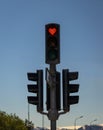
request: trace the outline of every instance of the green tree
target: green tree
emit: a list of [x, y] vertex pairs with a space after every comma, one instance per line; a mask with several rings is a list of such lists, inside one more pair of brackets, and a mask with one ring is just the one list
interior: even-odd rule
[[24, 121], [17, 116], [15, 115], [17, 114], [7, 114], [6, 112], [0, 111], [0, 130], [27, 130], [26, 126], [25, 125]]

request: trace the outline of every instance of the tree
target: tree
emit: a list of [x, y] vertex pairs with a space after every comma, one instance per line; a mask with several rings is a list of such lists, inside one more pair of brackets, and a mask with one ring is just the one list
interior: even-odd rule
[[24, 121], [17, 116], [15, 115], [17, 114], [7, 114], [6, 112], [0, 111], [0, 130], [27, 130], [26, 126], [25, 125]]

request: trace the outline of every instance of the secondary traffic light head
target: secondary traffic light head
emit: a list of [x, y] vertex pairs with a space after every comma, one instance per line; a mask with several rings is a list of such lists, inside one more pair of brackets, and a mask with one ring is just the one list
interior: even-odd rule
[[69, 111], [70, 109], [70, 105], [72, 105], [78, 103], [79, 99], [79, 96], [71, 96], [71, 92], [72, 93], [78, 92], [79, 88], [79, 84], [71, 84], [70, 82], [71, 80], [75, 80], [78, 79], [78, 72], [70, 72], [68, 71], [70, 70], [66, 69], [62, 71], [62, 76], [63, 80], [62, 78], [63, 86], [63, 107], [64, 111]]
[[29, 73], [27, 74], [28, 78], [28, 80], [34, 81], [37, 83], [33, 84], [29, 84], [28, 87], [28, 91], [37, 94], [34, 96], [28, 96], [28, 103], [35, 105], [37, 105], [37, 111], [41, 112], [42, 110], [43, 112], [43, 70], [37, 70], [37, 72], [35, 73]]
[[46, 61], [46, 63], [49, 64], [59, 64], [60, 62], [60, 25], [58, 24], [53, 23], [45, 25], [45, 48], [46, 54], [45, 52], [46, 57], [45, 55]]

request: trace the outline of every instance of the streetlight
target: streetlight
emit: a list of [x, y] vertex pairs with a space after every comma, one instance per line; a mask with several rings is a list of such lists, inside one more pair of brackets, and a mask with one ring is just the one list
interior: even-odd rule
[[90, 122], [90, 127], [92, 123], [98, 120], [96, 119], [94, 119], [94, 120]]
[[83, 118], [83, 116], [79, 116], [81, 117], [77, 117], [74, 122], [74, 130], [76, 130], [76, 121], [81, 118]]

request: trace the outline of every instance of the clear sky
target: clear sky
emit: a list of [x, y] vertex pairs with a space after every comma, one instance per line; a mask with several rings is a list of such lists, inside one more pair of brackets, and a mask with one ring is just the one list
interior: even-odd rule
[[[79, 104], [71, 106], [70, 112], [60, 117], [57, 123], [58, 126], [70, 126], [74, 125], [74, 121], [78, 116], [83, 116], [83, 118], [77, 121], [77, 125], [89, 125], [92, 120], [97, 119], [96, 124], [103, 124], [103, 0], [51, 0], [0, 0], [0, 110], [4, 110], [8, 113], [15, 113], [23, 119], [27, 118], [27, 96], [30, 95], [27, 91], [27, 84], [30, 83], [27, 78], [27, 72], [33, 72], [39, 69], [44, 69], [49, 66], [45, 64], [45, 24], [55, 22], [60, 24], [61, 44], [61, 63], [57, 66], [57, 70], [61, 72], [63, 68], [64, 69], [70, 69], [70, 71], [79, 71], [79, 80], [77, 81], [80, 85], [79, 93], [78, 94], [80, 97]], [[31, 119], [36, 126], [42, 126], [42, 115], [36, 112], [36, 107], [31, 105], [30, 110]], [[49, 122], [47, 117], [45, 115], [45, 126], [49, 126]], [[44, 83], [44, 95], [46, 87]]]

